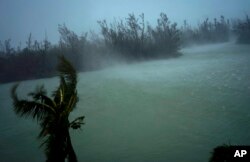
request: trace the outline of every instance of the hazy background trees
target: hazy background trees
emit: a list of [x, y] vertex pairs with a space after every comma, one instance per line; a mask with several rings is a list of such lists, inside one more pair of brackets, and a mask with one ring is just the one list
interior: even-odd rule
[[36, 40], [30, 32], [23, 48], [21, 43], [16, 47], [11, 46], [11, 39], [0, 41], [0, 83], [29, 79], [33, 79], [54, 76], [57, 62], [57, 55], [63, 55], [72, 62], [78, 71], [85, 71], [98, 69], [113, 63], [113, 60], [120, 60], [128, 62], [160, 58], [176, 57], [180, 55], [178, 52], [181, 46], [186, 46], [192, 44], [227, 42], [232, 34], [237, 35], [237, 42], [242, 43], [250, 43], [250, 21], [248, 16], [244, 19], [230, 21], [223, 16], [211, 20], [207, 18], [195, 27], [192, 27], [185, 19], [182, 26], [178, 26], [177, 23], [171, 22], [165, 13], [160, 13], [159, 17], [155, 22], [155, 26], [146, 21], [144, 14], [137, 15], [130, 13], [126, 19], [116, 19], [112, 22], [108, 22], [103, 20], [97, 22], [100, 28], [100, 34], [96, 33], [92, 31], [78, 35], [67, 27], [66, 24], [58, 25], [58, 31], [60, 35], [60, 39], [57, 44], [51, 44], [47, 38], [46, 32], [43, 41]]
[[234, 30], [237, 36], [238, 36], [237, 38], [237, 42], [240, 43], [246, 44], [250, 44], [250, 20], [248, 16], [247, 14], [244, 20], [239, 20], [235, 23], [234, 24]]
[[201, 22], [203, 23], [198, 24], [198, 27], [194, 28], [191, 27], [185, 19], [184, 22], [184, 23], [182, 27], [181, 26], [182, 35], [182, 39], [181, 37], [182, 43], [183, 45], [196, 44], [212, 43], [225, 42], [229, 41], [230, 35], [232, 32], [232, 31], [229, 19], [226, 20], [224, 16], [220, 16], [220, 18], [219, 19], [215, 18], [213, 20], [209, 20], [209, 18], [206, 18], [206, 19]]

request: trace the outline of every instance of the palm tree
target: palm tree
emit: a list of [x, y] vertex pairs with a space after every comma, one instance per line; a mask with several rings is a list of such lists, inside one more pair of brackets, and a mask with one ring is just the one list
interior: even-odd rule
[[32, 100], [19, 99], [17, 95], [16, 90], [19, 84], [13, 85], [11, 92], [11, 96], [13, 100], [14, 110], [16, 114], [22, 117], [30, 117], [36, 119], [40, 125], [41, 129], [40, 133], [38, 137], [43, 139], [41, 146], [45, 145], [45, 151], [47, 159], [47, 162], [64, 162], [66, 158], [70, 162], [76, 162], [77, 158], [72, 145], [69, 132], [69, 128], [77, 129], [80, 128], [83, 123], [84, 116], [79, 117], [69, 123], [69, 115], [74, 109], [78, 100], [76, 87], [77, 83], [77, 76], [76, 71], [69, 61], [68, 61], [62, 56], [59, 57], [58, 72], [59, 70], [60, 83], [59, 87], [54, 91], [51, 98], [47, 96], [46, 91], [43, 86], [38, 86], [35, 91], [27, 94], [32, 97]]

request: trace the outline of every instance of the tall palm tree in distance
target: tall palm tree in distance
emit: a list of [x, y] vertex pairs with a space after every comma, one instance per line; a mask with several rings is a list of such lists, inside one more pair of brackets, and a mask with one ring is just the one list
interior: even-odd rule
[[16, 92], [18, 84], [14, 85], [11, 90], [11, 95], [13, 102], [14, 110], [16, 114], [22, 117], [30, 117], [36, 119], [40, 125], [41, 129], [40, 133], [38, 137], [43, 139], [41, 146], [45, 145], [45, 151], [47, 159], [47, 162], [63, 162], [67, 159], [70, 162], [76, 162], [77, 158], [72, 145], [70, 136], [69, 131], [70, 128], [76, 129], [80, 128], [83, 123], [84, 116], [79, 117], [74, 120], [70, 122], [69, 117], [70, 113], [74, 110], [78, 99], [76, 87], [77, 83], [77, 76], [76, 71], [69, 61], [67, 61], [63, 56], [59, 56], [59, 61], [58, 68], [60, 80], [60, 84], [57, 89], [53, 92], [52, 97], [48, 97], [45, 88], [42, 86], [38, 86], [35, 91], [28, 94], [33, 100], [29, 100], [19, 99]]

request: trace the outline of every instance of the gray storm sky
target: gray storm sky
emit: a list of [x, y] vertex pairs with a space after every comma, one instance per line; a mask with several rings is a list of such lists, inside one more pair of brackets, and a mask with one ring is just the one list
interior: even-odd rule
[[0, 40], [11, 38], [13, 44], [15, 45], [22, 40], [22, 46], [24, 46], [30, 32], [32, 33], [34, 39], [41, 40], [44, 38], [46, 32], [49, 40], [53, 43], [57, 43], [59, 36], [57, 29], [59, 24], [65, 23], [69, 28], [79, 34], [92, 30], [99, 31], [99, 27], [96, 22], [99, 20], [105, 19], [109, 21], [112, 21], [114, 17], [119, 18], [125, 18], [130, 13], [134, 13], [137, 15], [141, 13], [145, 13], [145, 20], [153, 24], [154, 24], [159, 16], [160, 12], [165, 12], [172, 22], [177, 22], [179, 26], [182, 25], [183, 20], [186, 19], [190, 23], [195, 25], [200, 21], [204, 20], [206, 17], [213, 18], [223, 15], [227, 18], [239, 18], [243, 17], [247, 14], [250, 15], [250, 0], [70, 0], [8, 0], [0, 0]]

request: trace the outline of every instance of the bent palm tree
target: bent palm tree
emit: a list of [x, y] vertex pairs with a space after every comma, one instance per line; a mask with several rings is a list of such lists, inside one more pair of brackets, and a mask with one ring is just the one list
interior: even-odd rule
[[18, 98], [16, 91], [18, 84], [17, 84], [12, 87], [11, 96], [13, 100], [14, 110], [16, 114], [22, 117], [31, 117], [37, 120], [41, 127], [41, 131], [38, 137], [43, 138], [43, 142], [41, 146], [46, 144], [45, 151], [47, 158], [47, 162], [64, 162], [66, 158], [70, 162], [76, 162], [77, 160], [71, 141], [69, 133], [69, 128], [77, 129], [80, 128], [83, 123], [84, 116], [79, 117], [69, 123], [69, 115], [74, 109], [78, 100], [76, 87], [77, 83], [77, 75], [75, 70], [71, 64], [62, 56], [59, 58], [58, 71], [59, 71], [60, 83], [59, 87], [53, 92], [52, 98], [50, 98], [46, 95], [46, 91], [43, 86], [38, 87], [35, 91], [28, 94], [34, 100], [23, 100]]

